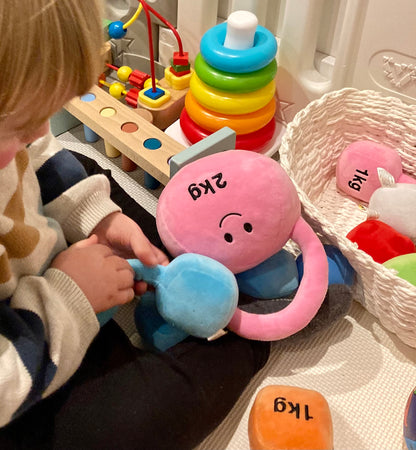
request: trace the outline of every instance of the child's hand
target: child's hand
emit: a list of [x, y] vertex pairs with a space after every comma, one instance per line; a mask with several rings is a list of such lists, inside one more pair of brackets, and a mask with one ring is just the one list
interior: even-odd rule
[[[167, 265], [169, 261], [166, 255], [159, 249], [152, 244], [150, 242], [141, 229], [134, 221], [127, 216], [119, 212], [111, 214], [102, 220], [95, 228], [92, 233], [98, 237], [98, 242], [111, 248], [115, 254], [125, 258], [137, 258], [144, 264], [149, 266], [162, 265]], [[135, 292], [139, 295], [143, 294], [147, 289], [147, 283], [140, 281], [135, 284]]]
[[92, 236], [71, 246], [66, 250], [60, 253], [52, 262], [51, 267], [61, 270], [73, 279], [85, 294], [92, 307], [96, 313], [103, 311], [115, 306], [129, 302], [134, 298], [134, 272], [129, 263], [124, 259], [114, 254], [111, 249], [104, 245], [99, 244], [97, 236]]

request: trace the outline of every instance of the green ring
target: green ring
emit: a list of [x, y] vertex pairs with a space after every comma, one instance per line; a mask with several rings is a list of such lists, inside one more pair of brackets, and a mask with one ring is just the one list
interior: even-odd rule
[[204, 60], [204, 59], [200, 52], [196, 57], [194, 65], [196, 73], [203, 82], [210, 86], [220, 90], [238, 93], [244, 93], [256, 91], [266, 85], [275, 78], [277, 70], [277, 64], [274, 58], [268, 65], [261, 69], [254, 72], [244, 73], [232, 73], [222, 71], [211, 66]]

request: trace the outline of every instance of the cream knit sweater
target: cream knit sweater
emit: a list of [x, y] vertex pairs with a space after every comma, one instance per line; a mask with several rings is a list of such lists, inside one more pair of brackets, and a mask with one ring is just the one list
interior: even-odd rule
[[82, 291], [72, 279], [59, 270], [48, 268], [53, 258], [69, 244], [87, 237], [104, 216], [121, 209], [111, 201], [109, 182], [103, 174], [88, 177], [83, 167], [71, 153], [61, 148], [57, 140], [49, 134], [17, 154], [15, 159], [0, 171], [0, 180], [2, 187], [0, 191], [0, 426], [4, 425], [39, 400], [59, 388], [78, 368], [87, 349], [99, 328], [97, 318]]

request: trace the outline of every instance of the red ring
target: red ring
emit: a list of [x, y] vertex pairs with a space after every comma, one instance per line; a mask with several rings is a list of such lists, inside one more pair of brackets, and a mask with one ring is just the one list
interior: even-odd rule
[[[276, 125], [274, 118], [272, 118], [264, 127], [254, 132], [242, 135], [236, 135], [236, 149], [257, 151], [257, 149], [260, 149], [271, 140], [274, 134]], [[189, 116], [185, 108], [181, 111], [180, 120], [180, 127], [191, 144], [195, 144], [213, 133], [204, 129], [194, 122]]]

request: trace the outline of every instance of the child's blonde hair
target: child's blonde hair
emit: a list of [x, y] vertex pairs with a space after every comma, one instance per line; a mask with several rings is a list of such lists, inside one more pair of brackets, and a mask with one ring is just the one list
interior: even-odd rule
[[43, 122], [59, 109], [72, 96], [84, 94], [96, 82], [98, 74], [102, 69], [101, 51], [103, 43], [103, 32], [100, 0], [0, 0], [0, 121], [26, 110], [34, 111], [34, 122], [25, 125], [36, 126]]

